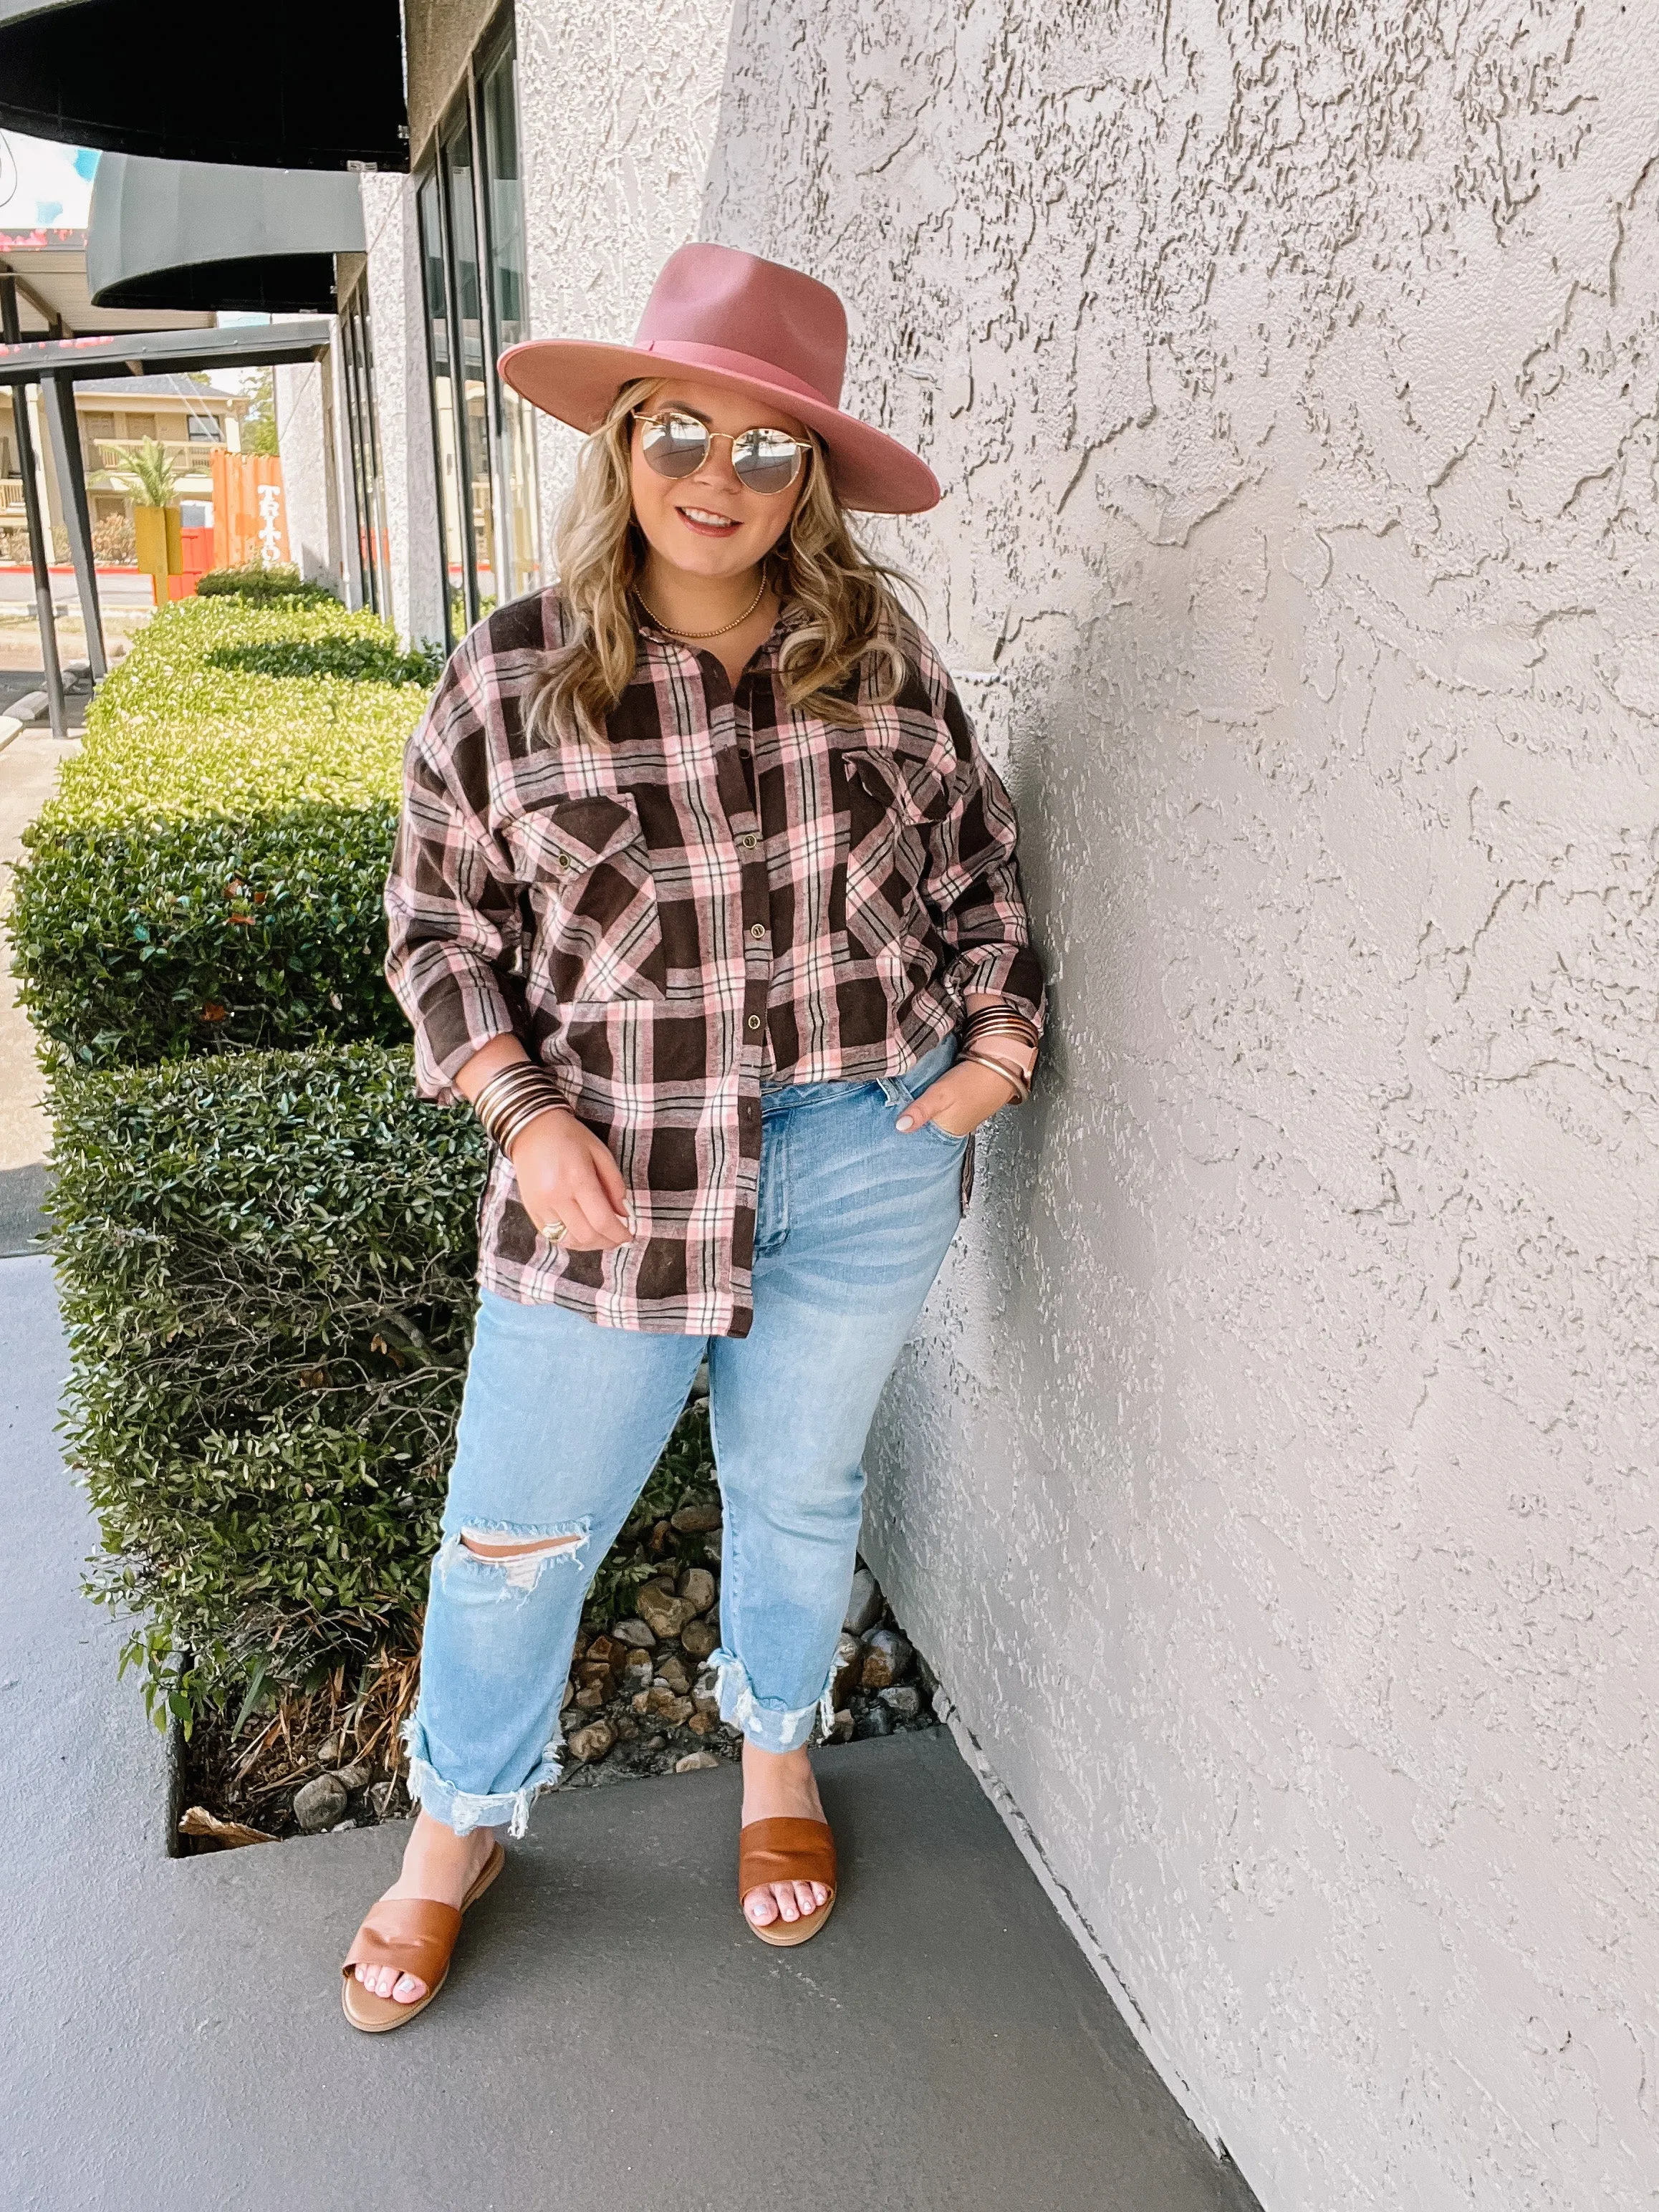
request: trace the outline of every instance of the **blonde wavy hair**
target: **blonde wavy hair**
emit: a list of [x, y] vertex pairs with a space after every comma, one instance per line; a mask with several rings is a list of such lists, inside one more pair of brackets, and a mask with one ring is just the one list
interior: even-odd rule
[[[556, 574], [571, 631], [564, 646], [550, 657], [530, 708], [532, 732], [554, 743], [571, 732], [598, 741], [636, 667], [636, 633], [629, 604], [645, 562], [646, 543], [633, 515], [630, 481], [633, 416], [662, 386], [662, 380], [639, 380], [623, 386], [604, 422], [587, 440], [556, 532]], [[858, 722], [859, 703], [889, 703], [902, 689], [908, 670], [898, 589], [909, 586], [903, 574], [877, 561], [858, 543], [832, 485], [823, 450], [813, 437], [805, 480], [787, 530], [765, 559], [769, 582], [804, 617], [792, 625], [779, 655], [787, 701], [842, 726]]]

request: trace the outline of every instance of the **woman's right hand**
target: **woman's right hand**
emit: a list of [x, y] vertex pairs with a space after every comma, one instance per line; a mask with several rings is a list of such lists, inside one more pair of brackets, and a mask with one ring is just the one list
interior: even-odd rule
[[632, 1241], [626, 1188], [618, 1164], [606, 1146], [568, 1109], [561, 1109], [538, 1115], [513, 1142], [510, 1158], [522, 1201], [533, 1224], [545, 1236], [549, 1224], [563, 1223], [566, 1233], [554, 1240], [562, 1248], [580, 1250], [613, 1249]]

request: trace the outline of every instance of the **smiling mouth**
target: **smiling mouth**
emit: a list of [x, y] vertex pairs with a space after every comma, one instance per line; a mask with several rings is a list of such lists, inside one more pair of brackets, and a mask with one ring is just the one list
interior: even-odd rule
[[712, 536], [727, 536], [741, 526], [735, 519], [698, 507], [686, 506], [676, 509], [683, 521], [698, 533]]

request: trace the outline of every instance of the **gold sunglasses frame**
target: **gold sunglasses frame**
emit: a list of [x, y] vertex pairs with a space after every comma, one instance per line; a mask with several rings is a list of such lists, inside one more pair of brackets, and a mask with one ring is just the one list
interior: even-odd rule
[[[738, 481], [744, 489], [762, 497], [781, 496], [799, 480], [804, 465], [814, 450], [811, 445], [780, 430], [776, 425], [754, 424], [736, 434], [719, 432], [700, 422], [708, 442], [703, 457], [686, 475], [693, 477], [707, 459], [715, 439], [725, 439], [734, 452], [737, 441], [763, 429], [788, 440], [796, 453], [796, 466], [788, 481], [773, 491], [764, 491], [745, 483], [739, 475]], [[662, 414], [635, 410], [634, 420], [641, 425], [663, 426], [670, 416], [678, 415], [681, 421], [694, 422], [698, 418], [684, 410], [670, 409]], [[686, 481], [686, 477], [665, 477], [665, 481]], [[735, 458], [732, 459], [733, 474], [737, 474]], [[645, 455], [648, 466], [651, 459], [647, 452]]]

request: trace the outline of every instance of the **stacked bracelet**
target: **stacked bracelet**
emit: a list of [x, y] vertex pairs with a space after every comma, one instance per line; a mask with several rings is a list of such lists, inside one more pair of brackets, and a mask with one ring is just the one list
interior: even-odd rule
[[957, 1058], [990, 1068], [1008, 1080], [1018, 1103], [1024, 1104], [1030, 1092], [1030, 1077], [1025, 1067], [1003, 1056], [994, 1048], [999, 1038], [1036, 1051], [1041, 1040], [1036, 1023], [1006, 1000], [975, 1009], [968, 1016]]
[[959, 1052], [955, 1065], [970, 1063], [982, 1066], [997, 1073], [1011, 1086], [1016, 1103], [1024, 1104], [1030, 1097], [1030, 1083], [1022, 1071], [1013, 1065], [988, 1055], [971, 1052]]
[[487, 1079], [473, 1101], [474, 1109], [489, 1139], [510, 1159], [513, 1145], [529, 1122], [549, 1110], [565, 1109], [567, 1102], [555, 1078], [532, 1061], [513, 1062]]

